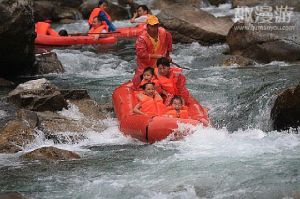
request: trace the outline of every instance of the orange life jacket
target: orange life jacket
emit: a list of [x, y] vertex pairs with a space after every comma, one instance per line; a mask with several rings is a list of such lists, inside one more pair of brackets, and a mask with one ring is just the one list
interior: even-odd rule
[[88, 35], [92, 36], [93, 35], [95, 34], [89, 34], [90, 33], [102, 33], [103, 30], [107, 30], [105, 31], [108, 32], [108, 26], [106, 24], [102, 23], [102, 25], [96, 28], [93, 27], [88, 31]]
[[[149, 34], [148, 34], [146, 30], [140, 36], [145, 42], [147, 46], [147, 53], [150, 54], [157, 54], [166, 55], [166, 54], [168, 50], [168, 46], [166, 43], [167, 32], [166, 31], [164, 28], [159, 27], [158, 30], [158, 43], [156, 48], [154, 48], [154, 46], [151, 40], [151, 38]], [[146, 68], [145, 66], [151, 66], [155, 68], [157, 59], [141, 59], [138, 57], [137, 56], [138, 65], [139, 67]]]
[[157, 94], [153, 97], [150, 97], [142, 93], [141, 93], [136, 96], [141, 104], [141, 112], [142, 112], [150, 116], [162, 115], [166, 110], [166, 108], [161, 97]]
[[158, 81], [159, 80], [153, 77], [150, 81], [145, 80], [143, 79], [139, 85], [139, 88], [145, 84], [148, 83], [154, 83], [155, 90], [159, 93], [163, 92], [162, 91], [162, 90]]
[[45, 35], [58, 36], [60, 35], [55, 31], [55, 30], [51, 28], [51, 24], [46, 22], [37, 22], [35, 25], [35, 30], [37, 34]]
[[169, 117], [175, 118], [188, 119], [189, 117], [188, 111], [188, 107], [184, 106], [182, 106], [182, 109], [178, 112], [172, 107], [174, 106], [168, 106], [167, 109], [167, 111], [165, 115], [167, 115]]
[[98, 8], [94, 8], [89, 17], [88, 21], [89, 25], [91, 25], [93, 21], [94, 18], [100, 14], [100, 12], [104, 12], [109, 20], [110, 22], [111, 20], [111, 18], [109, 14], [101, 8], [97, 7]]
[[178, 89], [177, 89], [176, 85], [178, 78], [177, 78], [180, 72], [177, 72], [176, 69], [170, 68], [170, 72], [169, 77], [167, 77], [159, 75], [158, 70], [158, 68], [155, 69], [155, 74], [162, 89], [169, 93], [173, 95], [176, 95], [178, 93]]

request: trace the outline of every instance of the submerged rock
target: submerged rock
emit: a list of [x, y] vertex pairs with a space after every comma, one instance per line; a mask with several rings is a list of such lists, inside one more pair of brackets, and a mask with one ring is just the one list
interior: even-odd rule
[[15, 192], [10, 192], [6, 193], [0, 193], [0, 199], [26, 199], [26, 198], [22, 196], [22, 194]]
[[21, 158], [33, 160], [69, 160], [80, 159], [80, 155], [79, 155], [76, 153], [69, 151], [60, 149], [53, 147], [42, 147], [26, 154], [21, 156]]
[[34, 51], [34, 43], [35, 35], [34, 28], [33, 11], [31, 5], [31, 1], [27, 0], [2, 0], [0, 3], [0, 45], [0, 76], [8, 78], [30, 73], [32, 67], [35, 60]]
[[255, 62], [253, 60], [237, 55], [233, 56], [229, 56], [227, 57], [223, 60], [223, 64], [224, 66], [228, 66], [237, 65], [243, 67], [253, 65]]
[[280, 94], [279, 94], [271, 111], [271, 117], [273, 121], [273, 126], [275, 130], [286, 130], [290, 128], [296, 128], [300, 126], [300, 83], [296, 88], [292, 88], [286, 90]]
[[[229, 33], [227, 37], [227, 42], [230, 48], [231, 54], [235, 55], [239, 55], [253, 59], [260, 62], [267, 63], [273, 61], [295, 61], [300, 60], [300, 34], [299, 30], [300, 26], [300, 16], [293, 16], [290, 23], [275, 23], [267, 24], [253, 23], [249, 23], [239, 22], [234, 24]], [[280, 29], [284, 27], [288, 27], [293, 30], [289, 30]]]
[[36, 61], [35, 65], [36, 69], [35, 74], [42, 75], [42, 74], [57, 73], [63, 73], [64, 71], [63, 65], [62, 64], [59, 60], [56, 53], [52, 52], [48, 52], [50, 53], [37, 54], [36, 57]]
[[172, 34], [174, 42], [188, 43], [197, 42], [206, 45], [217, 43], [221, 43], [226, 41], [226, 37], [229, 31], [233, 24], [232, 20], [227, 17], [223, 17], [219, 18], [215, 17], [211, 14], [205, 11], [188, 6], [174, 5], [162, 10], [158, 15], [158, 17], [162, 25], [168, 29]]
[[43, 78], [43, 79], [34, 80], [18, 85], [16, 89], [10, 92], [8, 96], [8, 101], [18, 106], [18, 107], [27, 109], [35, 111], [58, 111], [64, 109], [62, 108], [67, 108], [67, 103], [63, 96], [60, 92], [57, 87], [52, 84], [47, 80]]

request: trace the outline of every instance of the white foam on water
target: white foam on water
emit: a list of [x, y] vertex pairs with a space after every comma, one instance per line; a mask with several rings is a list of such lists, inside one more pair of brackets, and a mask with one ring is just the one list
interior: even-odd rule
[[203, 10], [208, 12], [216, 17], [233, 16], [234, 16], [235, 12], [235, 9], [232, 9], [232, 4], [230, 3], [224, 3], [226, 4], [221, 4], [218, 6], [212, 6], [201, 8]]
[[130, 64], [126, 61], [122, 60], [116, 56], [109, 54], [96, 54], [92, 52], [82, 52], [78, 50], [54, 50], [57, 54], [59, 59], [62, 63], [66, 71], [63, 75], [71, 75], [79, 77], [101, 78], [130, 75]]
[[267, 133], [257, 129], [253, 129], [241, 130], [231, 133], [226, 129], [205, 128], [201, 126], [198, 126], [195, 132], [179, 142], [171, 142], [165, 141], [155, 144], [158, 146], [163, 148], [180, 150], [180, 152], [177, 156], [177, 158], [188, 159], [196, 159], [200, 157], [253, 157], [267, 153], [272, 154], [276, 154], [288, 150], [292, 150], [300, 145], [300, 134], [290, 134], [283, 132], [276, 132], [276, 131]]
[[7, 116], [7, 112], [3, 110], [0, 110], [0, 118], [3, 118]]

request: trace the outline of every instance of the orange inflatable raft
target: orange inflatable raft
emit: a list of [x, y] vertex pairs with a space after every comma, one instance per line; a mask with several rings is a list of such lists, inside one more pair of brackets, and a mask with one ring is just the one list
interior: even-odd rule
[[191, 119], [184, 119], [172, 118], [164, 116], [160, 116], [150, 117], [133, 113], [133, 109], [137, 102], [137, 100], [135, 96], [135, 92], [132, 88], [132, 82], [128, 82], [123, 84], [114, 90], [112, 97], [115, 112], [117, 117], [119, 121], [119, 127], [121, 131], [125, 134], [137, 139], [143, 142], [152, 143], [163, 140], [164, 139], [174, 132], [174, 130], [178, 128], [178, 123], [182, 123], [194, 125], [201, 124], [201, 118], [208, 120], [207, 112], [193, 97], [191, 101], [192, 102], [188, 108], [189, 115], [191, 116]]
[[95, 41], [93, 36], [57, 36], [45, 35], [37, 34], [37, 36], [35, 40], [35, 44], [53, 46], [63, 46], [89, 44], [115, 44], [117, 41], [118, 40], [114, 37], [109, 37], [101, 38]]
[[123, 27], [117, 28], [116, 32], [112, 32], [109, 34], [106, 35], [109, 36], [113, 36], [119, 38], [131, 38], [138, 37], [145, 29], [145, 24], [140, 24], [134, 27]]
[[98, 40], [94, 40], [94, 36], [60, 36], [56, 31], [51, 28], [51, 23], [49, 22], [37, 22], [35, 25], [35, 31], [37, 35], [36, 34], [35, 44], [53, 46], [64, 46], [80, 44], [113, 44], [117, 42], [116, 38], [110, 35], [109, 37], [103, 38], [99, 38]]

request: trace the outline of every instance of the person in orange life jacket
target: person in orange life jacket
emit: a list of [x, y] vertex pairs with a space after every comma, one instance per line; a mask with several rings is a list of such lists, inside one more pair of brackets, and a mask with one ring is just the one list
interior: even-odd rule
[[144, 71], [140, 78], [141, 78], [142, 81], [141, 82], [139, 88], [142, 88], [143, 85], [147, 83], [152, 83], [150, 82], [154, 83], [155, 89], [158, 93], [161, 93], [162, 91], [160, 87], [157, 79], [155, 78], [154, 73], [154, 69], [151, 67], [147, 67]]
[[95, 40], [98, 40], [101, 35], [100, 33], [107, 33], [108, 29], [108, 27], [105, 22], [104, 24], [103, 22], [102, 22], [99, 16], [95, 16], [97, 17], [94, 17], [92, 24], [92, 28], [88, 31], [88, 35], [91, 36], [93, 36]]
[[147, 27], [145, 31], [138, 37], [135, 45], [137, 58], [137, 67], [135, 71], [135, 74], [132, 81], [135, 89], [140, 83], [140, 76], [145, 68], [149, 66], [155, 68], [157, 59], [163, 57], [167, 57], [171, 61], [170, 54], [172, 50], [172, 37], [170, 33], [163, 28], [159, 26], [159, 22], [157, 16], [149, 15], [147, 21]]
[[108, 28], [109, 32], [114, 31], [116, 31], [116, 27], [112, 24], [111, 19], [111, 18], [107, 12], [105, 11], [108, 7], [108, 1], [104, 0], [100, 0], [98, 4], [98, 7], [94, 8], [89, 17], [88, 22], [91, 28], [94, 17], [99, 16], [102, 22], [103, 20], [108, 26]]
[[142, 93], [138, 93], [137, 96], [139, 103], [134, 107], [133, 112], [138, 114], [145, 115], [152, 117], [153, 116], [161, 115], [166, 112], [166, 107], [163, 103], [163, 101], [160, 95], [156, 92], [154, 87], [154, 83], [147, 83], [143, 85], [142, 88], [144, 92]]
[[167, 112], [163, 115], [167, 115], [165, 116], [175, 118], [187, 119], [189, 118], [188, 109], [184, 104], [183, 99], [179, 96], [175, 95], [172, 99], [171, 101], [171, 105], [167, 107]]
[[149, 8], [145, 5], [139, 5], [137, 8], [137, 12], [135, 12], [133, 16], [130, 20], [131, 23], [146, 23], [148, 18], [148, 16], [150, 13], [150, 12]]
[[181, 69], [175, 68], [170, 68], [170, 62], [168, 58], [162, 57], [157, 60], [157, 69], [155, 69], [155, 74], [162, 89], [166, 91], [167, 95], [165, 100], [165, 104], [169, 106], [170, 102], [174, 95], [178, 95], [182, 97], [187, 105], [189, 105], [190, 94], [186, 87], [186, 80], [185, 76], [181, 73]]

